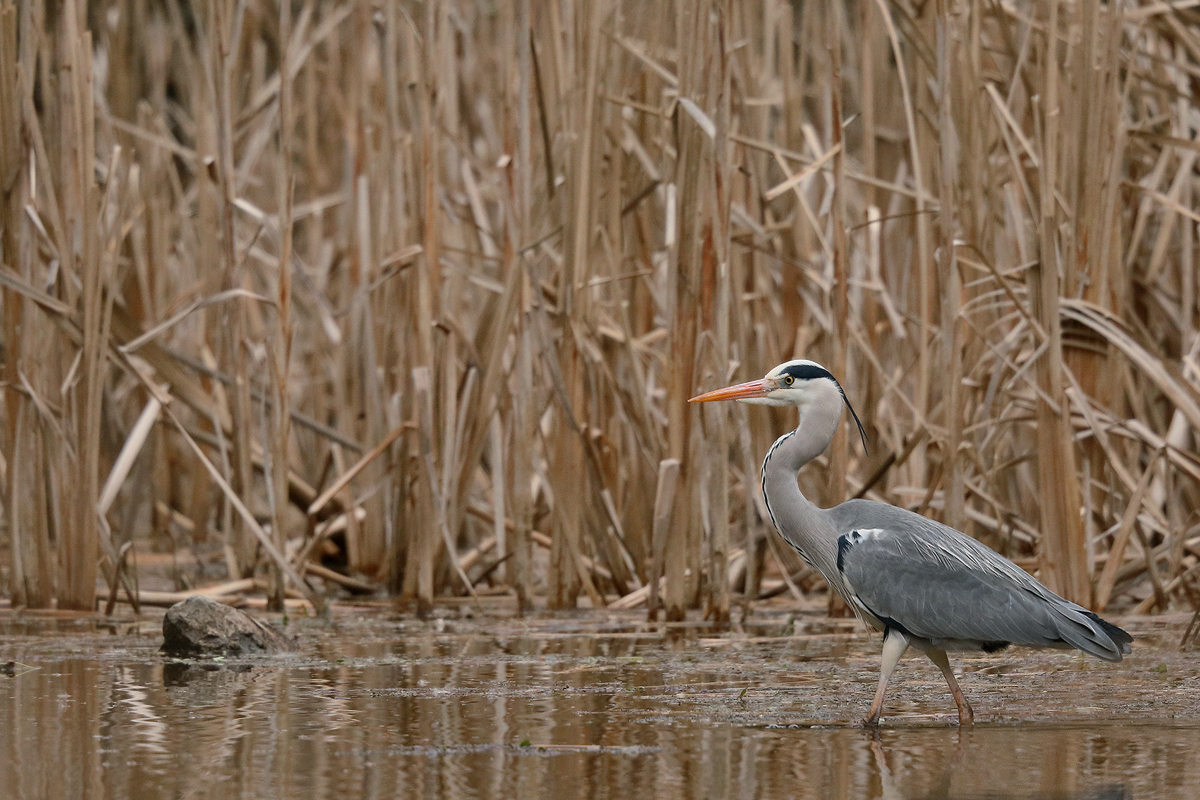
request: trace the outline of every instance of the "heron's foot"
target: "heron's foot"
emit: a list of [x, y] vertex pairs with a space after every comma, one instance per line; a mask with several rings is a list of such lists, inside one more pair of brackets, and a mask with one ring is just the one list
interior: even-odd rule
[[876, 713], [863, 718], [859, 723], [859, 727], [869, 729], [878, 729], [880, 726], [880, 715]]

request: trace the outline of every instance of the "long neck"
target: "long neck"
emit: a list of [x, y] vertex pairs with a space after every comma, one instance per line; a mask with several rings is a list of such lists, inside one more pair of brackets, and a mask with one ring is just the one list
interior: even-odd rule
[[819, 508], [804, 497], [797, 484], [797, 474], [802, 467], [822, 453], [829, 445], [841, 416], [840, 404], [815, 404], [803, 408], [797, 429], [779, 438], [768, 452], [763, 464], [762, 487], [768, 510], [777, 530], [807, 562], [823, 574], [831, 586], [840, 587], [836, 579], [837, 532], [825, 510]]

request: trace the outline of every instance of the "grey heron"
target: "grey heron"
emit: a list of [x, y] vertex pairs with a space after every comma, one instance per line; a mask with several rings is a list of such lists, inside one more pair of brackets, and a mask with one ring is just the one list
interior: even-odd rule
[[1106, 661], [1119, 662], [1130, 650], [1131, 635], [1092, 612], [1055, 594], [1011, 561], [961, 532], [908, 510], [877, 501], [853, 499], [829, 509], [819, 508], [801, 494], [796, 478], [800, 469], [827, 449], [841, 420], [843, 406], [849, 409], [866, 444], [865, 431], [839, 383], [827, 369], [809, 360], [791, 360], [773, 369], [763, 378], [699, 395], [689, 402], [732, 400], [770, 406], [795, 406], [801, 412], [797, 428], [776, 440], [763, 461], [761, 484], [769, 515], [778, 532], [827, 582], [865, 623], [884, 634], [878, 687], [865, 725], [878, 726], [889, 677], [909, 646], [924, 652], [942, 673], [958, 708], [960, 725], [973, 723], [973, 711], [955, 679], [946, 651], [970, 650], [997, 651], [1010, 645], [1081, 650]]

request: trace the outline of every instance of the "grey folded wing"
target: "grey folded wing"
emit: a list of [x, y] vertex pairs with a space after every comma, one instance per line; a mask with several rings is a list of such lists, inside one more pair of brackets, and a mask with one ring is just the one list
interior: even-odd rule
[[926, 518], [916, 517], [920, 521], [886, 529], [857, 529], [839, 538], [838, 567], [847, 589], [867, 611], [888, 625], [938, 645], [943, 642], [976, 643], [981, 646], [1009, 643], [1038, 647], [1074, 647], [1106, 660], [1117, 661], [1128, 651], [1129, 635], [1077, 605], [1059, 597], [1008, 560], [974, 540]]

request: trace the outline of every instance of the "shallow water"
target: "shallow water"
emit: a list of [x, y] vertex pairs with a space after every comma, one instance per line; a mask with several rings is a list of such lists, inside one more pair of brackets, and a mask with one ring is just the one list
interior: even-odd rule
[[910, 655], [893, 678], [883, 729], [876, 736], [851, 725], [869, 706], [878, 664], [878, 640], [839, 623], [804, 619], [790, 625], [771, 618], [722, 635], [694, 626], [666, 630], [647, 626], [636, 616], [597, 615], [527, 621], [487, 617], [425, 621], [376, 613], [291, 622], [302, 651], [294, 656], [240, 662], [172, 663], [155, 653], [161, 641], [157, 621], [79, 622], [0, 618], [0, 661], [20, 662], [0, 679], [0, 797], [273, 798], [312, 797], [599, 798], [1199, 798], [1200, 685], [1194, 660], [1145, 636], [1122, 665], [1102, 664], [1072, 653], [1012, 653], [954, 659], [980, 724], [961, 732], [953, 723], [953, 705], [934, 666]]

